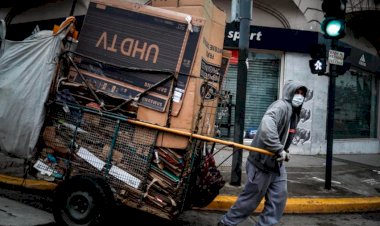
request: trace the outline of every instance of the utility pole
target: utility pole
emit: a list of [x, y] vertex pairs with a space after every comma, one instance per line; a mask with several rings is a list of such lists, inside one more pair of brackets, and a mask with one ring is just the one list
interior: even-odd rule
[[[328, 98], [327, 111], [328, 111], [327, 116], [326, 139], [327, 140], [326, 155], [325, 187], [325, 189], [331, 189], [333, 148], [334, 126], [335, 99], [336, 77], [345, 73], [349, 68], [344, 62], [345, 54], [347, 58], [347, 51], [341, 52], [338, 46], [338, 39], [344, 38], [346, 26], [345, 17], [346, 4], [347, 0], [323, 0], [321, 7], [324, 13], [325, 18], [321, 25], [321, 29], [326, 39], [331, 39], [331, 45], [328, 56], [329, 68], [329, 73], [325, 74], [321, 66], [318, 68], [322, 70], [317, 70], [311, 66], [319, 66], [313, 62], [323, 63], [323, 60], [319, 59], [314, 59], [309, 62], [311, 67], [312, 73], [316, 73], [319, 75], [325, 75], [329, 76]], [[324, 52], [320, 50], [324, 48], [319, 48], [319, 52]]]
[[[252, 10], [252, 0], [240, 0], [239, 11], [239, 18], [240, 22], [239, 33], [239, 46], [238, 69], [237, 80], [235, 114], [234, 142], [239, 143], [243, 143], [243, 139], [245, 119], [246, 93], [247, 75], [249, 43], [250, 27], [251, 16]], [[231, 179], [230, 184], [236, 186], [241, 186], [242, 160], [242, 149], [238, 150], [234, 147], [234, 153], [232, 159]], [[236, 1], [232, 2], [236, 4]]]
[[[327, 138], [326, 165], [325, 178], [325, 189], [331, 189], [332, 162], [333, 150], [333, 145], [334, 123], [335, 101], [335, 89], [336, 83], [335, 85], [337, 75], [336, 71], [336, 67], [338, 67], [334, 64], [330, 64], [329, 75], [328, 99], [328, 106], [327, 111], [328, 109], [327, 122], [327, 128], [326, 130]], [[332, 40], [331, 45], [331, 49], [334, 50], [336, 49], [336, 44], [337, 40], [333, 39]]]

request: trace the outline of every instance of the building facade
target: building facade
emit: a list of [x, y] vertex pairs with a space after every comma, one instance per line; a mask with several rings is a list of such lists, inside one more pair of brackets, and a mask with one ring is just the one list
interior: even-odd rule
[[[286, 80], [303, 80], [310, 89], [301, 113], [302, 117], [291, 150], [297, 154], [313, 155], [326, 153], [326, 126], [329, 77], [311, 74], [309, 66], [310, 57], [309, 52], [310, 46], [317, 43], [325, 43], [328, 47], [330, 41], [325, 39], [320, 30], [320, 24], [324, 17], [321, 8], [322, 0], [253, 0], [248, 65], [245, 128], [248, 137], [252, 135], [259, 124], [263, 114], [270, 103], [282, 96], [282, 86]], [[334, 137], [333, 151], [335, 154], [380, 153], [380, 121], [379, 117], [380, 107], [380, 60], [377, 49], [365, 38], [357, 34], [348, 27], [346, 36], [338, 43], [351, 48], [351, 54], [347, 59], [351, 64], [350, 70], [336, 78], [336, 91]], [[16, 39], [31, 33], [35, 29], [49, 29], [70, 14], [76, 15], [80, 24], [83, 20], [89, 0], [79, 1], [57, 1], [36, 6], [18, 13], [12, 12], [10, 8], [0, 8], [0, 18], [12, 19], [8, 39]], [[223, 89], [231, 94], [233, 104], [235, 103], [237, 74], [237, 59], [239, 35], [239, 25], [233, 18], [237, 11], [235, 0], [213, 0], [214, 4], [226, 12], [228, 16], [226, 27], [224, 48], [232, 50], [233, 54], [228, 72], [224, 82]], [[369, 8], [380, 14], [380, 5], [375, 0], [367, 0]], [[221, 137], [228, 138], [233, 136], [233, 126], [229, 132], [225, 128], [221, 128]], [[347, 13], [354, 15], [357, 11], [352, 1], [348, 1]], [[134, 0], [133, 2], [149, 4], [148, 0]], [[234, 108], [231, 108], [231, 125], [234, 119]], [[43, 22], [37, 27], [35, 21]], [[76, 2], [75, 8], [71, 7], [73, 2]]]
[[[248, 62], [247, 95], [245, 122], [246, 137], [258, 127], [262, 116], [269, 104], [280, 96], [282, 92], [281, 88], [285, 80], [302, 80], [309, 86], [310, 92], [303, 107], [297, 133], [291, 148], [293, 153], [311, 155], [326, 153], [326, 130], [329, 77], [311, 74], [309, 66], [310, 55], [309, 50], [311, 45], [318, 43], [324, 43], [328, 48], [331, 42], [325, 39], [321, 33], [319, 24], [323, 19], [321, 8], [322, 1], [295, 1], [289, 0], [277, 1], [273, 0], [261, 1], [253, 0], [250, 40], [250, 50]], [[339, 45], [351, 48], [351, 53], [346, 60], [351, 63], [350, 70], [336, 78], [334, 138], [333, 152], [337, 154], [374, 153], [380, 153], [379, 136], [379, 95], [380, 61], [375, 47], [362, 37], [354, 37], [354, 33], [348, 27], [346, 36], [339, 41]], [[230, 1], [221, 0], [214, 2], [228, 13], [230, 21], [227, 25], [225, 39], [225, 48], [233, 50], [233, 58], [226, 79], [224, 88], [231, 91], [233, 101], [236, 90], [238, 39], [239, 25], [232, 21], [232, 16], [236, 11]], [[347, 4], [347, 10], [353, 9]], [[234, 118], [232, 114], [232, 125]]]

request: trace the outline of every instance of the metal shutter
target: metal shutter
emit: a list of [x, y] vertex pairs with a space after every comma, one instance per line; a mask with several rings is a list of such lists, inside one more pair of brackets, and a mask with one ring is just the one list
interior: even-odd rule
[[[280, 63], [280, 59], [259, 59], [250, 59], [249, 62], [247, 85], [246, 112], [245, 117], [245, 131], [252, 128], [256, 130], [260, 123], [262, 117], [269, 105], [278, 98], [279, 71]], [[233, 104], [236, 104], [236, 86], [238, 65], [230, 65], [223, 89], [231, 91]], [[232, 123], [234, 126], [234, 117], [235, 109], [232, 108], [231, 117]], [[221, 134], [225, 136], [227, 133], [227, 129], [223, 129]], [[232, 126], [231, 137], [233, 137], [233, 128]]]

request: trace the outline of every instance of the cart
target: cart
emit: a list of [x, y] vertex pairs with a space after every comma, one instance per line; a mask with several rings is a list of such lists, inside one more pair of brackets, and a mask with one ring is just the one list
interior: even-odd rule
[[[210, 153], [215, 143], [267, 153], [266, 151], [198, 134], [194, 132], [186, 132], [137, 120], [131, 110], [139, 99], [134, 96], [127, 100], [120, 100], [115, 97], [116, 104], [111, 106], [106, 103], [102, 103], [106, 96], [99, 96], [105, 94], [91, 84], [80, 71], [73, 58], [80, 55], [73, 52], [66, 52], [62, 54], [60, 69], [51, 92], [47, 107], [47, 112], [35, 156], [32, 161], [30, 174], [41, 180], [50, 181], [58, 185], [55, 194], [53, 213], [56, 221], [61, 224], [66, 225], [86, 224], [90, 222], [104, 224], [110, 215], [111, 206], [117, 202], [167, 219], [174, 219], [185, 210], [194, 207], [203, 207], [209, 204], [224, 185], [224, 181], [222, 177], [213, 163]], [[156, 141], [160, 132], [173, 134], [189, 139], [188, 146], [184, 149], [174, 149], [156, 145]], [[74, 68], [83, 81], [83, 88], [78, 84], [70, 83], [70, 79], [67, 75], [67, 67]], [[151, 73], [163, 73], [168, 75], [145, 92], [140, 93], [138, 97], [143, 97], [149, 90], [165, 82], [168, 78], [175, 79], [169, 72], [148, 70]], [[145, 69], [140, 69], [132, 68], [135, 73], [148, 71]], [[209, 186], [202, 191], [198, 186]], [[102, 63], [93, 59], [85, 57], [93, 62]], [[207, 173], [203, 168], [207, 162]], [[214, 174], [205, 176], [209, 171]], [[199, 120], [203, 115], [198, 115]], [[81, 55], [82, 61], [85, 56]]]
[[[35, 181], [39, 182], [38, 188], [54, 190], [53, 212], [56, 222], [61, 225], [105, 225], [112, 214], [112, 205], [121, 204], [147, 212], [166, 219], [174, 219], [184, 211], [193, 207], [203, 207], [210, 203], [225, 183], [213, 160], [212, 154], [213, 148], [216, 144], [268, 154], [272, 154], [264, 150], [214, 138], [203, 134], [213, 134], [214, 128], [209, 119], [216, 114], [218, 91], [209, 83], [220, 83], [220, 81], [212, 81], [206, 77], [193, 77], [173, 71], [131, 67], [122, 67], [101, 61], [74, 51], [66, 51], [59, 56], [57, 69], [50, 87], [43, 124], [32, 158], [28, 159], [29, 169], [28, 174], [30, 179], [10, 178], [11, 183], [28, 187], [36, 185]], [[176, 98], [178, 100], [178, 85], [180, 77], [185, 78], [189, 77], [200, 90], [195, 96], [197, 102], [195, 119], [191, 131], [170, 128]], [[159, 114], [166, 114], [165, 124], [161, 125], [139, 119], [137, 113], [140, 108], [157, 110], [168, 109]], [[154, 75], [154, 82], [147, 84], [145, 89], [121, 80], [119, 74], [127, 80], [129, 76], [142, 75]], [[173, 148], [168, 141], [180, 140], [187, 145], [181, 148]], [[171, 138], [164, 141], [165, 136]]]

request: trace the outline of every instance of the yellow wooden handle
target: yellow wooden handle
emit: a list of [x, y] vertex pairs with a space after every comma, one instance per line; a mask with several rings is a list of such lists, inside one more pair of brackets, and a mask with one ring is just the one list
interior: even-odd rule
[[222, 140], [202, 135], [183, 131], [160, 126], [140, 121], [128, 119], [127, 121], [132, 124], [150, 128], [165, 132], [172, 133], [178, 135], [195, 138], [195, 139], [199, 139], [205, 141], [213, 142], [233, 147], [250, 151], [256, 152], [267, 155], [272, 156], [275, 154], [273, 153], [263, 149], [252, 147], [229, 141]]

